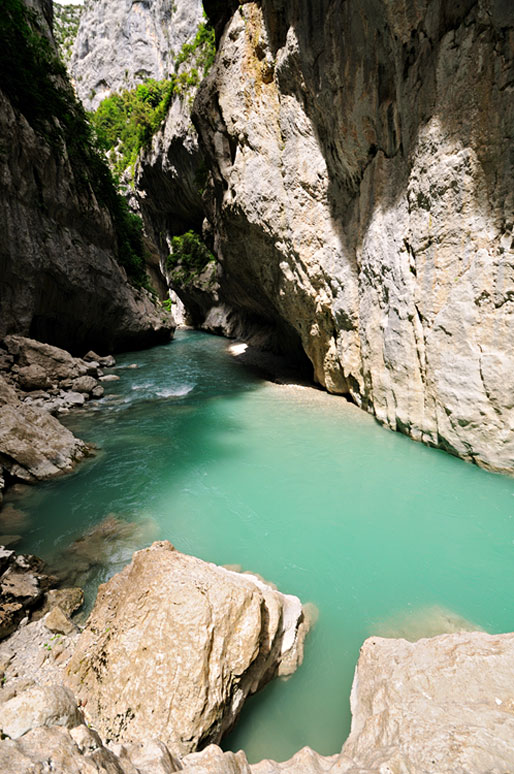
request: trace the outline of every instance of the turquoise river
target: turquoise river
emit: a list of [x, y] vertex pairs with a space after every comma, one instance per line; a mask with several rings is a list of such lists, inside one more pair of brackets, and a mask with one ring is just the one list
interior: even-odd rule
[[157, 539], [169, 539], [178, 549], [220, 564], [238, 564], [276, 583], [282, 589], [318, 606], [319, 618], [307, 639], [304, 664], [289, 681], [277, 680], [247, 702], [237, 729], [225, 740], [226, 749], [244, 749], [252, 762], [267, 756], [282, 761], [306, 744], [325, 754], [338, 752], [350, 728], [349, 694], [361, 642], [371, 634], [430, 634], [455, 624], [458, 615], [491, 632], [514, 631], [513, 585], [514, 581], [514, 480], [495, 475], [379, 427], [374, 420], [342, 399], [315, 390], [267, 383], [250, 372], [227, 351], [227, 341], [196, 332], [180, 332], [169, 345], [121, 356], [114, 371], [121, 379], [107, 384], [107, 397], [67, 418], [66, 423], [78, 436], [99, 446], [99, 454], [79, 466], [75, 473], [31, 489], [14, 503], [28, 513], [29, 525], [20, 548], [51, 558], [110, 514], [139, 526], [130, 542], [116, 544], [88, 586], [90, 602], [98, 585], [129, 560], [132, 551]]

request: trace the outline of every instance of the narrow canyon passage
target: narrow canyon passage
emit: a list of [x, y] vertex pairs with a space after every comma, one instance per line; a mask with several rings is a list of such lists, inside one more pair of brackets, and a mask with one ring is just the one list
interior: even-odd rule
[[58, 563], [75, 562], [67, 547], [73, 541], [111, 516], [136, 526], [117, 533], [104, 532], [105, 541], [89, 540], [96, 561], [85, 588], [91, 605], [97, 586], [128, 562], [134, 549], [166, 537], [182, 551], [222, 564], [239, 564], [316, 606], [320, 616], [307, 640], [304, 664], [288, 682], [276, 681], [247, 703], [238, 727], [226, 741], [226, 749], [245, 749], [251, 762], [266, 757], [284, 761], [305, 744], [326, 755], [339, 751], [350, 727], [349, 694], [360, 645], [369, 634], [420, 636], [460, 627], [464, 619], [491, 632], [513, 631], [511, 592], [514, 575], [514, 480], [489, 473], [379, 427], [372, 418], [339, 398], [315, 390], [270, 384], [249, 373], [227, 351], [227, 341], [191, 331], [179, 333], [171, 344], [121, 356], [115, 371], [121, 380], [108, 383], [106, 398], [67, 418], [67, 425], [80, 437], [101, 447], [99, 453], [70, 476], [42, 484], [10, 504], [27, 513], [28, 524], [19, 551], [30, 551]]

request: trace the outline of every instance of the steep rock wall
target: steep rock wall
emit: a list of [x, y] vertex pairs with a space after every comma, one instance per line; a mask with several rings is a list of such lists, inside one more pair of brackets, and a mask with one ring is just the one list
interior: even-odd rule
[[[89, 181], [89, 170], [78, 164], [67, 146], [61, 143], [58, 118], [48, 113], [46, 127], [58, 127], [55, 131], [31, 124], [22, 112], [13, 105], [6, 93], [0, 90], [0, 226], [2, 236], [0, 247], [0, 273], [2, 278], [0, 298], [0, 338], [9, 333], [20, 333], [49, 342], [81, 354], [91, 348], [101, 351], [141, 347], [169, 339], [173, 328], [172, 319], [157, 310], [146, 291], [136, 289], [128, 283], [125, 271], [116, 260], [120, 250], [111, 210], [99, 201]], [[48, 4], [31, 3], [36, 11], [45, 12], [50, 22]]]
[[[499, 0], [419, 0], [415, 3], [340, 0], [266, 0], [239, 4], [224, 30], [216, 63], [195, 101], [194, 120], [213, 176], [207, 209], [222, 267], [221, 292], [235, 307], [294, 330], [314, 367], [315, 378], [331, 392], [346, 394], [388, 426], [496, 470], [514, 471], [514, 391], [513, 387], [514, 277], [513, 233], [514, 11], [510, 3]], [[204, 6], [219, 30], [226, 9], [208, 0]]]
[[162, 79], [167, 77], [173, 68], [174, 59], [183, 45], [194, 37], [203, 13], [201, 0], [181, 0], [177, 3], [170, 0], [123, 0], [117, 3], [110, 0], [86, 0], [77, 37], [75, 42], [70, 66], [78, 95], [88, 109], [96, 108], [103, 99], [114, 92], [133, 87], [148, 78]]

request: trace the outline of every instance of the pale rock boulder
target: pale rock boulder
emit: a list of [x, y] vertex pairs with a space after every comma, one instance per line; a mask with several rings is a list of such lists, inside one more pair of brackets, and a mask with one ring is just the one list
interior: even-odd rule
[[46, 628], [52, 633], [69, 635], [75, 630], [75, 626], [61, 608], [57, 606], [44, 616], [43, 622]]
[[[50, 728], [40, 727], [35, 729], [19, 739], [0, 741], [0, 768], [3, 774], [33, 774], [37, 772], [50, 771], [54, 774], [140, 774], [131, 763], [124, 764], [110, 751], [104, 747], [98, 735], [83, 726], [78, 726], [70, 731], [62, 727], [54, 726]], [[157, 769], [154, 774], [168, 774]]]
[[135, 553], [131, 564], [99, 589], [96, 605], [80, 638], [68, 668], [68, 684], [85, 706], [86, 717], [107, 742], [132, 742], [149, 737], [161, 739], [173, 754], [183, 755], [211, 742], [217, 742], [234, 723], [247, 696], [256, 691], [283, 668], [289, 674], [301, 658], [304, 624], [302, 607], [298, 598], [281, 594], [254, 576], [236, 573], [178, 552], [167, 541]]
[[352, 720], [351, 733], [339, 756], [324, 758], [306, 748], [284, 764], [266, 761], [251, 767], [252, 774], [374, 774], [431, 774], [452, 773], [481, 774], [512, 771], [514, 767], [514, 634], [490, 635], [479, 631], [438, 636], [413, 643], [398, 639], [369, 638], [362, 647], [354, 679], [351, 698]]
[[512, 770], [514, 766], [514, 634], [490, 635], [478, 632], [445, 635], [412, 643], [402, 640], [370, 638], [362, 646], [351, 695], [352, 719], [351, 734], [344, 747], [339, 770], [351, 772], [353, 766], [372, 771], [381, 770], [421, 772], [464, 771], [470, 774]]
[[43, 607], [39, 612], [38, 618], [53, 610], [58, 607], [65, 615], [70, 616], [78, 610], [83, 605], [84, 599], [84, 593], [81, 587], [70, 587], [66, 588], [52, 589], [46, 593]]

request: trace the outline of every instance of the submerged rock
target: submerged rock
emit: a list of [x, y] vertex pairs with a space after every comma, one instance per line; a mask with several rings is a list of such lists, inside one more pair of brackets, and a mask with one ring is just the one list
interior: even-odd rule
[[52, 570], [58, 577], [62, 583], [83, 587], [98, 569], [108, 570], [110, 575], [114, 570], [121, 570], [130, 560], [135, 549], [146, 542], [150, 542], [155, 534], [155, 523], [149, 519], [139, 522], [127, 521], [115, 514], [111, 513], [84, 534], [75, 540], [51, 561]]
[[166, 541], [135, 553], [131, 564], [99, 589], [97, 601], [68, 668], [68, 683], [85, 705], [87, 717], [104, 739], [117, 742], [133, 742], [149, 736], [161, 738], [175, 755], [193, 751], [209, 742], [217, 742], [234, 723], [247, 696], [256, 691], [280, 671], [282, 662], [289, 661], [293, 651], [301, 661], [303, 617], [301, 602], [295, 597], [281, 594], [254, 577], [235, 573], [178, 552]]
[[481, 631], [482, 628], [454, 612], [438, 605], [433, 605], [424, 608], [399, 612], [387, 619], [378, 623], [371, 627], [372, 633], [381, 637], [402, 638], [413, 641], [423, 638], [428, 638], [441, 634], [471, 631]]

